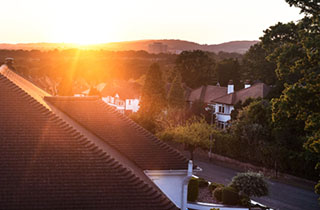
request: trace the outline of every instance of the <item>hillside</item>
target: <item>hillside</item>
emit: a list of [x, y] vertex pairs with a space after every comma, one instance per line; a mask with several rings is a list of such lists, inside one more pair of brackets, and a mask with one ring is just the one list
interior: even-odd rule
[[[101, 49], [115, 51], [122, 51], [133, 50], [137, 51], [142, 50], [148, 51], [149, 45], [155, 42], [160, 42], [165, 45], [167, 45], [168, 52], [174, 53], [178, 53], [182, 51], [189, 50], [201, 50], [213, 52], [219, 52], [221, 51], [228, 52], [245, 53], [250, 47], [252, 45], [259, 41], [236, 41], [228, 42], [220, 44], [209, 45], [205, 44], [203, 45], [193, 42], [186, 41], [180, 40], [141, 40], [139, 41], [114, 42], [103, 44], [80, 46], [80, 48], [90, 49]], [[75, 48], [79, 47], [79, 46], [74, 44], [60, 43], [24, 43], [22, 44], [0, 44], [0, 49], [19, 49], [30, 50], [34, 49], [41, 50], [62, 49]]]

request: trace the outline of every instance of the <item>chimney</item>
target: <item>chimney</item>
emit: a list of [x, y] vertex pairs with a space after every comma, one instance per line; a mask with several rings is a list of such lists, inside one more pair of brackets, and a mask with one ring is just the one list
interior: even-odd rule
[[250, 82], [249, 80], [246, 80], [244, 84], [245, 86], [244, 87], [245, 89], [251, 87]]
[[229, 80], [228, 85], [227, 94], [230, 94], [234, 92], [234, 87], [233, 80]]

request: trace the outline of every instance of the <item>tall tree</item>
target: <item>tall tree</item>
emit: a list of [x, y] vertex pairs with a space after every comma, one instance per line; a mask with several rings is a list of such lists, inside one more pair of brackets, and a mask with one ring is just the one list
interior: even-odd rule
[[177, 72], [175, 78], [171, 84], [171, 86], [168, 95], [168, 103], [171, 109], [172, 108], [176, 108], [180, 109], [184, 108], [186, 102], [185, 99], [184, 89], [182, 86], [181, 80], [181, 76], [179, 72]]
[[245, 80], [249, 79], [249, 80], [253, 81], [255, 80], [259, 80], [269, 85], [275, 85], [277, 80], [277, 77], [275, 72], [276, 66], [275, 62], [271, 62], [266, 59], [267, 53], [265, 49], [264, 50], [261, 43], [258, 43], [250, 47], [249, 51], [244, 55], [243, 62], [241, 70], [242, 79]]
[[[300, 122], [295, 125], [295, 130], [299, 130], [298, 138], [305, 140], [305, 148], [314, 153], [314, 157], [318, 163], [318, 168], [320, 165], [320, 58], [320, 2], [317, 0], [286, 0], [289, 4], [300, 8], [305, 17], [296, 24], [291, 23], [291, 27], [296, 29], [294, 36], [290, 33], [285, 35], [288, 37], [294, 37], [294, 39], [287, 39], [279, 46], [275, 47], [273, 56], [277, 63], [277, 76], [285, 81], [285, 88], [282, 94], [279, 98], [273, 100], [273, 121], [278, 124], [280, 128], [287, 128], [288, 125], [284, 122]], [[316, 192], [320, 195], [320, 181], [316, 187]], [[270, 39], [271, 43], [274, 40]]]
[[212, 84], [214, 81], [214, 71], [215, 61], [210, 57], [208, 53], [203, 51], [197, 50], [193, 51], [185, 51], [181, 53], [178, 57], [176, 61], [175, 69], [180, 73], [182, 77], [182, 81], [186, 83], [189, 87], [194, 88], [204, 85]]
[[165, 84], [163, 80], [163, 76], [159, 66], [157, 63], [153, 63], [150, 67], [148, 72], [147, 73], [144, 86], [143, 85], [141, 100], [141, 105], [139, 111], [142, 116], [146, 118], [153, 118], [160, 114], [162, 110], [166, 107], [167, 103], [166, 104]]

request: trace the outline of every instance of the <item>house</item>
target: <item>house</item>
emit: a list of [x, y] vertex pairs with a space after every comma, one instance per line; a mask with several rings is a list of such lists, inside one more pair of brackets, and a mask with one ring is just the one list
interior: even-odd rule
[[239, 90], [234, 92], [234, 86], [232, 80], [230, 80], [227, 89], [227, 93], [219, 97], [212, 99], [211, 98], [210, 105], [214, 108], [214, 112], [216, 116], [216, 121], [219, 127], [223, 129], [227, 127], [229, 123], [227, 122], [231, 120], [231, 113], [234, 108], [234, 105], [239, 102], [244, 102], [246, 99], [251, 98], [265, 98], [269, 92], [270, 91], [270, 87], [269, 86], [265, 84], [260, 82], [255, 84], [251, 86], [249, 82], [250, 81], [246, 81], [244, 89]]
[[0, 186], [0, 209], [106, 209], [125, 210], [129, 209], [172, 210], [180, 208], [185, 209], [187, 184], [194, 168], [183, 155], [163, 142], [112, 107], [103, 102], [99, 97], [92, 97], [52, 96], [48, 93], [9, 69], [6, 65], [1, 65], [0, 70]]
[[248, 80], [245, 83], [244, 88], [238, 91], [234, 91], [234, 85], [231, 79], [227, 87], [222, 87], [219, 85], [214, 86], [210, 85], [202, 86], [191, 91], [186, 101], [191, 105], [196, 101], [201, 101], [213, 110], [213, 112], [216, 116], [216, 122], [218, 126], [223, 129], [227, 127], [228, 123], [231, 119], [231, 113], [234, 108], [234, 105], [240, 101], [244, 102], [247, 98], [257, 98], [261, 97], [262, 98], [266, 97], [270, 90], [269, 86], [261, 82], [258, 82], [251, 86]]
[[131, 113], [136, 112], [138, 111], [140, 107], [141, 91], [142, 86], [137, 83], [132, 82], [120, 81], [114, 81], [114, 82], [110, 84], [105, 86], [101, 91], [102, 100], [107, 103], [107, 104], [116, 108], [119, 112], [123, 114], [126, 113]]

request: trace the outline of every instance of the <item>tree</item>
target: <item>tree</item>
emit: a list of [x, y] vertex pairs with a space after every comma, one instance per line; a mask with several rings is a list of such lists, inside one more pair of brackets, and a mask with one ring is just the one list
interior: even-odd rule
[[150, 67], [147, 73], [142, 91], [141, 101], [140, 108], [137, 114], [131, 116], [133, 120], [138, 123], [146, 129], [155, 134], [157, 127], [157, 118], [161, 115], [162, 111], [166, 108], [167, 104], [165, 93], [165, 82], [164, 84], [162, 73], [158, 64], [154, 62]]
[[[288, 128], [287, 122], [295, 122], [294, 129], [298, 131], [297, 135], [304, 143], [304, 147], [309, 151], [314, 153], [314, 159], [318, 162], [317, 166], [320, 165], [320, 91], [320, 64], [319, 60], [320, 56], [320, 5], [318, 0], [286, 0], [291, 6], [295, 6], [300, 8], [305, 17], [296, 24], [290, 22], [290, 28], [295, 30], [286, 30], [282, 37], [287, 37], [287, 39], [283, 39], [281, 45], [274, 43], [275, 39], [267, 39], [271, 44], [268, 46], [274, 46], [274, 52], [271, 57], [277, 62], [277, 75], [280, 79], [285, 81], [284, 90], [279, 98], [273, 99], [272, 103], [273, 109], [273, 121], [280, 129], [284, 130]], [[276, 32], [276, 28], [271, 28], [265, 36]], [[320, 193], [320, 184], [316, 186], [316, 192]]]
[[194, 50], [196, 51], [183, 51], [178, 57], [175, 63], [175, 69], [180, 73], [182, 77], [182, 81], [186, 83], [188, 87], [195, 88], [204, 85], [212, 84], [214, 81], [214, 71], [215, 61], [210, 57], [208, 53], [198, 50]]
[[240, 65], [238, 61], [239, 60], [231, 59], [226, 59], [224, 60], [219, 62], [216, 66], [215, 70], [217, 77], [217, 79], [221, 86], [227, 86], [229, 81], [229, 80], [233, 80], [235, 87], [236, 91], [237, 90], [241, 89], [240, 84]]
[[179, 72], [177, 72], [176, 76], [171, 85], [168, 95], [168, 104], [170, 108], [176, 108], [180, 109], [184, 108], [186, 102], [185, 99], [184, 89], [182, 86], [181, 80], [181, 76]]
[[241, 71], [243, 81], [248, 79], [252, 81], [257, 80], [259, 80], [269, 85], [275, 85], [277, 80], [277, 77], [275, 72], [276, 66], [274, 62], [271, 62], [266, 59], [267, 53], [265, 49], [264, 50], [261, 43], [258, 43], [250, 47], [249, 51], [244, 55]]
[[162, 110], [166, 107], [165, 84], [163, 78], [162, 73], [158, 64], [154, 62], [150, 67], [148, 72], [147, 73], [144, 86], [143, 85], [141, 100], [141, 105], [139, 111], [143, 116], [149, 118], [153, 118], [159, 114], [160, 114]]
[[72, 79], [67, 75], [64, 77], [63, 77], [59, 84], [57, 88], [58, 90], [58, 95], [63, 96], [73, 96], [73, 92], [72, 88], [73, 84]]
[[199, 147], [206, 148], [207, 148], [210, 143], [209, 136], [215, 133], [215, 131], [212, 126], [207, 123], [203, 118], [194, 118], [187, 121], [186, 125], [181, 125], [174, 128], [173, 130], [174, 138], [179, 142], [183, 143], [189, 151], [190, 153], [190, 159], [193, 160], [193, 153], [195, 149]]

